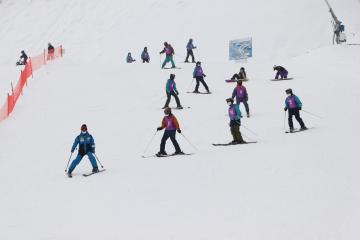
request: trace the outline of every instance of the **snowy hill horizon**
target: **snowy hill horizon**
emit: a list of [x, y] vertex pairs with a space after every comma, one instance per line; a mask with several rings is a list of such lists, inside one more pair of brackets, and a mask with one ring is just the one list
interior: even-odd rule
[[[358, 0], [329, 1], [340, 20], [345, 24], [349, 44], [333, 45], [331, 16], [324, 1], [248, 0], [209, 1], [169, 0], [121, 1], [1, 0], [0, 7], [0, 106], [10, 90], [10, 84], [16, 82], [21, 68], [14, 66], [22, 49], [30, 56], [37, 55], [51, 42], [54, 46], [63, 45], [65, 54], [36, 72], [29, 82], [10, 117], [0, 124], [0, 186], [4, 193], [0, 201], [0, 239], [187, 239], [244, 239], [255, 240], [322, 239], [326, 240], [359, 239], [360, 233], [357, 223], [360, 218], [359, 199], [360, 175], [357, 149], [359, 131], [355, 124], [360, 120], [359, 100], [360, 28], [360, 4]], [[146, 155], [158, 153], [162, 132], [155, 133], [164, 115], [165, 85], [170, 73], [174, 73], [183, 110], [174, 110], [184, 135], [176, 135], [183, 151], [194, 155], [165, 158], [141, 158], [154, 133]], [[224, 82], [241, 68], [245, 67], [250, 81], [244, 82], [249, 94], [250, 118], [243, 117], [241, 131], [245, 140], [259, 143], [216, 148], [212, 144], [232, 141], [228, 123], [226, 98], [230, 97], [235, 84]], [[96, 144], [96, 153], [107, 171], [84, 179], [82, 174], [91, 171], [90, 162], [85, 157], [69, 179], [64, 172], [72, 144], [83, 123], [87, 124]], [[284, 126], [288, 128], [283, 108], [286, 88], [291, 88], [303, 103], [302, 119], [311, 130], [294, 134], [284, 134]], [[192, 76], [194, 64], [184, 64], [188, 38], [194, 38], [196, 60], [201, 61], [212, 95], [187, 94], [195, 88]], [[244, 62], [228, 61], [228, 46], [230, 39], [253, 38], [253, 57]], [[160, 53], [166, 40], [175, 48], [175, 64], [182, 69], [160, 69]], [[281, 65], [287, 68], [292, 81], [270, 82], [274, 76], [273, 65]], [[150, 64], [140, 64], [140, 53], [146, 45], [150, 51]], [[130, 65], [124, 62], [128, 51], [138, 60]], [[166, 147], [169, 153], [174, 151], [169, 140]], [[173, 98], [169, 106], [176, 106]]]

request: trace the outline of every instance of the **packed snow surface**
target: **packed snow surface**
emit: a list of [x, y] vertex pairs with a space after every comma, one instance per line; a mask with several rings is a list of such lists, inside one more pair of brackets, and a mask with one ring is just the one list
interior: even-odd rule
[[[360, 166], [358, 154], [359, 141], [360, 101], [360, 45], [332, 46], [331, 16], [324, 1], [249, 0], [206, 1], [174, 0], [113, 1], [108, 0], [2, 0], [0, 6], [0, 100], [1, 106], [12, 82], [16, 83], [21, 68], [14, 66], [22, 49], [31, 56], [41, 53], [48, 42], [65, 47], [65, 55], [36, 72], [25, 89], [10, 118], [0, 123], [0, 190], [0, 239], [54, 240], [73, 239], [184, 240], [290, 240], [354, 240], [360, 238]], [[164, 158], [142, 158], [143, 152], [161, 122], [165, 97], [165, 83], [170, 73], [175, 73], [182, 106], [192, 107], [173, 112], [178, 119], [184, 136], [178, 134], [177, 138], [183, 151], [195, 155]], [[231, 140], [225, 99], [229, 97], [235, 85], [223, 82], [241, 68], [245, 67], [250, 80], [244, 84], [248, 90], [251, 118], [242, 118], [244, 140], [258, 140], [257, 144], [213, 148], [212, 143], [225, 143]], [[82, 123], [86, 123], [96, 142], [96, 153], [107, 171], [85, 178], [81, 175], [92, 170], [86, 157], [76, 169], [72, 179], [67, 178], [64, 171], [70, 155], [70, 149]], [[331, 4], [339, 19], [344, 22], [349, 43], [360, 43], [360, 4], [358, 0], [331, 0]], [[302, 119], [311, 130], [294, 134], [285, 134], [284, 90], [290, 87], [303, 103]], [[192, 37], [196, 46], [195, 55], [202, 63], [212, 95], [186, 94], [194, 89], [192, 78], [193, 65], [184, 63], [186, 42]], [[228, 40], [253, 37], [254, 57], [245, 63], [228, 62]], [[161, 70], [159, 54], [165, 40], [175, 48], [175, 62], [181, 69]], [[294, 80], [270, 82], [274, 75], [272, 68], [274, 64], [285, 66]], [[145, 155], [158, 152], [162, 132], [158, 132]], [[140, 52], [146, 45], [149, 49], [151, 64], [140, 64]], [[134, 64], [125, 64], [125, 58], [130, 51], [137, 60]], [[167, 150], [170, 154], [174, 150], [169, 140]]]

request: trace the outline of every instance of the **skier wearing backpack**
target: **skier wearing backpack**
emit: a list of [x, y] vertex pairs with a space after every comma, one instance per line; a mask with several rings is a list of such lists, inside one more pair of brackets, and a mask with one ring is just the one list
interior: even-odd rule
[[273, 68], [274, 71], [277, 71], [275, 78], [276, 79], [280, 78], [279, 77], [279, 75], [281, 79], [287, 78], [288, 76], [288, 72], [285, 68], [281, 66], [276, 66], [276, 64]]
[[189, 40], [186, 47], [187, 51], [187, 55], [185, 61], [186, 62], [188, 62], [188, 59], [191, 55], [192, 59], [192, 63], [195, 63], [194, 52], [193, 54], [193, 49], [196, 49], [196, 46], [193, 45], [193, 39], [189, 39]]
[[295, 116], [295, 118], [298, 122], [300, 124], [301, 128], [300, 130], [306, 130], [307, 128], [304, 123], [301, 117], [300, 116], [300, 111], [302, 108], [302, 104], [299, 98], [295, 95], [293, 93], [292, 88], [291, 90], [290, 88], [285, 91], [287, 95], [287, 97], [285, 100], [285, 106], [284, 111], [288, 111], [288, 122], [290, 130], [290, 132], [294, 132], [293, 122], [292, 117]]
[[76, 147], [79, 145], [78, 155], [77, 156], [72, 162], [69, 168], [67, 173], [68, 177], [72, 177], [72, 173], [76, 167], [81, 161], [84, 156], [87, 155], [90, 161], [93, 168], [92, 171], [94, 173], [99, 172], [99, 171], [96, 160], [93, 154], [95, 153], [95, 143], [93, 137], [88, 133], [86, 124], [81, 125], [81, 133], [76, 137], [72, 146], [71, 150], [72, 154], [74, 152]]
[[234, 74], [231, 79], [232, 80], [238, 79], [239, 80], [246, 80], [247, 78], [246, 73], [244, 67], [241, 67], [239, 72], [238, 74]]
[[240, 103], [242, 103], [244, 104], [248, 119], [250, 116], [248, 101], [248, 94], [246, 88], [242, 84], [243, 81], [242, 80], [238, 80], [237, 82], [237, 86], [235, 87], [233, 91], [232, 96], [233, 99], [236, 98], [236, 103], [240, 108]]
[[175, 151], [174, 155], [183, 154], [184, 154], [181, 150], [179, 145], [175, 137], [176, 136], [176, 132], [181, 133], [180, 127], [178, 122], [176, 118], [172, 113], [170, 108], [166, 107], [164, 111], [165, 116], [164, 117], [162, 121], [161, 126], [157, 128], [157, 131], [161, 131], [161, 130], [165, 129], [162, 139], [161, 138], [160, 151], [155, 155], [158, 156], [166, 156], [167, 154], [165, 150], [166, 141], [167, 141], [169, 137], [174, 146], [175, 150]]
[[246, 143], [243, 139], [240, 130], [241, 120], [241, 112], [238, 104], [234, 104], [234, 102], [233, 98], [227, 98], [226, 101], [229, 107], [228, 112], [230, 120], [229, 127], [230, 125], [230, 130], [233, 137], [233, 141], [229, 143], [231, 144], [242, 144]]
[[168, 108], [171, 98], [172, 95], [175, 99], [177, 105], [177, 109], [183, 109], [183, 108], [180, 103], [180, 101], [178, 97], [179, 93], [176, 87], [176, 84], [174, 80], [175, 78], [175, 74], [170, 74], [170, 78], [167, 81], [166, 85], [166, 89], [167, 99], [165, 104], [163, 108], [163, 109]]
[[162, 68], [164, 68], [167, 63], [170, 62], [171, 62], [172, 66], [172, 68], [176, 68], [173, 58], [174, 52], [174, 50], [172, 46], [166, 42], [164, 42], [164, 49], [159, 53], [161, 54], [165, 53], [166, 55], [165, 59], [162, 65]]
[[201, 62], [197, 62], [196, 65], [196, 66], [193, 72], [193, 78], [197, 79], [196, 80], [196, 86], [194, 91], [192, 92], [197, 93], [199, 93], [198, 88], [199, 90], [200, 81], [202, 84], [205, 88], [208, 94], [209, 93], [210, 93], [209, 89], [205, 81], [204, 82], [204, 77], [206, 77], [201, 66]]
[[144, 64], [145, 62], [148, 63], [149, 63], [150, 59], [149, 53], [148, 52], [147, 47], [144, 47], [144, 49], [141, 55], [141, 58]]

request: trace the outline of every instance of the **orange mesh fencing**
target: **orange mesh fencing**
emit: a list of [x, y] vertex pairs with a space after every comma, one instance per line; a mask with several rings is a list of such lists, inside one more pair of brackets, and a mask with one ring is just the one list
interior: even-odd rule
[[61, 45], [60, 47], [55, 48], [54, 52], [50, 52], [45, 51], [41, 54], [34, 57], [29, 58], [29, 60], [20, 74], [19, 79], [14, 88], [12, 85], [12, 92], [8, 95], [4, 104], [0, 109], [0, 122], [4, 120], [11, 114], [15, 107], [17, 101], [22, 93], [24, 86], [26, 85], [29, 78], [36, 71], [46, 64], [47, 61], [51, 61], [57, 58], [62, 57], [63, 53], [63, 49]]

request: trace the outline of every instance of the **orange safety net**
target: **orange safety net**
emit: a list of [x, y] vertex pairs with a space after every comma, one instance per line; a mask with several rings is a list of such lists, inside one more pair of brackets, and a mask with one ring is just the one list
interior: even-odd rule
[[47, 61], [51, 61], [58, 57], [62, 57], [63, 53], [63, 48], [61, 46], [54, 49], [54, 51], [48, 51], [50, 52], [45, 51], [41, 54], [34, 57], [29, 58], [29, 60], [20, 74], [19, 79], [14, 88], [12, 85], [12, 93], [8, 95], [6, 100], [4, 104], [0, 109], [0, 122], [6, 119], [12, 112], [19, 98], [22, 93], [24, 86], [26, 85], [29, 78], [36, 71], [46, 64]]

